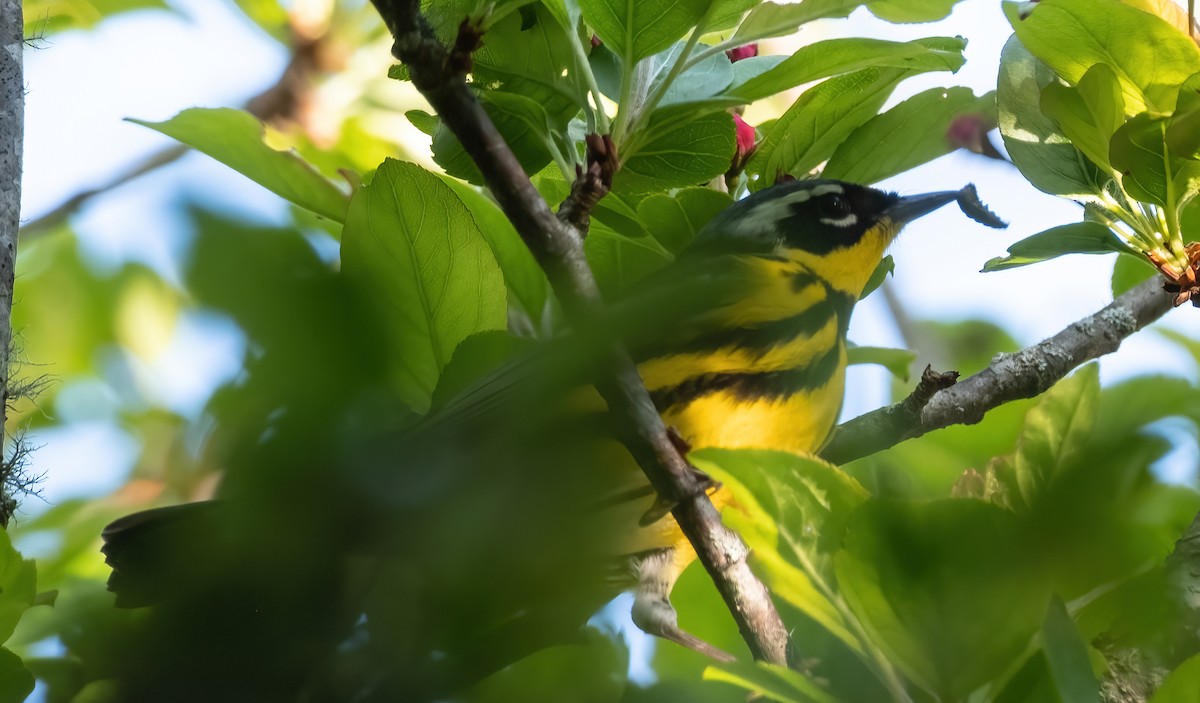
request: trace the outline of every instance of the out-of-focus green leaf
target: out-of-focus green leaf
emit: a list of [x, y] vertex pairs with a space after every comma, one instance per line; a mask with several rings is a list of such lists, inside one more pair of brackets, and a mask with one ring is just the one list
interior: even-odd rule
[[1098, 365], [1093, 363], [1083, 367], [1039, 397], [1035, 406], [1027, 413], [1021, 436], [1018, 441], [1014, 467], [1019, 488], [1026, 505], [1032, 505], [1045, 486], [1052, 481], [1059, 470], [1073, 460], [1082, 449], [1092, 431], [1096, 416], [1097, 398], [1099, 394]]
[[278, 41], [286, 45], [291, 39], [291, 31], [288, 13], [278, 0], [234, 0], [244, 15], [265, 32]]
[[606, 45], [628, 63], [633, 63], [665, 49], [682, 37], [698, 23], [710, 4], [710, 0], [686, 0], [679, 2], [672, 0], [579, 0], [584, 19]]
[[1114, 298], [1126, 292], [1146, 280], [1157, 274], [1157, 270], [1143, 256], [1118, 256], [1115, 260], [1111, 286], [1112, 293]]
[[145, 9], [164, 10], [171, 9], [164, 0], [26, 0], [22, 3], [25, 36], [34, 38], [72, 29], [90, 29], [105, 18], [125, 12]]
[[[899, 82], [911, 76], [931, 70], [956, 70], [961, 63], [960, 56], [957, 61], [948, 61], [936, 69], [927, 67], [909, 69], [891, 68], [870, 68], [829, 79], [808, 90], [777, 120], [764, 130], [764, 136], [747, 166], [747, 172], [761, 176], [755, 187], [764, 187], [773, 183], [779, 173], [803, 176], [831, 156], [836, 148], [855, 130], [874, 116]], [[961, 40], [920, 40], [950, 52], [956, 46], [961, 49]]]
[[693, 240], [695, 234], [710, 220], [733, 202], [729, 195], [709, 188], [684, 188], [672, 195], [656, 194], [646, 198], [638, 205], [638, 217], [643, 225], [662, 246], [673, 254], [677, 254]]
[[1044, 580], [1026, 558], [1015, 515], [998, 507], [972, 499], [950, 499], [921, 503], [877, 500], [865, 502], [850, 518], [842, 548], [834, 557], [838, 582], [849, 605], [884, 652], [910, 678], [943, 700], [961, 700], [977, 687], [1006, 671], [1040, 626], [1049, 592]]
[[1072, 143], [1096, 165], [1106, 172], [1112, 170], [1109, 160], [1109, 144], [1113, 135], [1124, 122], [1124, 105], [1120, 83], [1112, 67], [1102, 63], [1091, 66], [1074, 88], [1055, 81], [1047, 84], [1043, 90], [1040, 105], [1044, 114], [1054, 120]]
[[1127, 253], [1138, 255], [1105, 226], [1091, 221], [1082, 221], [1049, 229], [1019, 241], [1009, 247], [1007, 256], [994, 258], [986, 262], [982, 270], [986, 272], [998, 271], [1036, 263], [1072, 253], [1088, 254]]
[[488, 243], [504, 275], [504, 279], [510, 294], [510, 303], [517, 303], [535, 325], [540, 322], [550, 296], [550, 286], [545, 274], [522, 239], [497, 204], [474, 188], [453, 179], [445, 178], [447, 183], [471, 213], [481, 233]]
[[[724, 93], [740, 103], [748, 103], [809, 82], [870, 67], [903, 68], [930, 70], [956, 70], [962, 63], [961, 46], [947, 43], [948, 48], [930, 44], [930, 40], [898, 42], [856, 37], [825, 40], [804, 46], [776, 66], [746, 81], [732, 86]], [[954, 41], [946, 37], [945, 42]]]
[[864, 288], [863, 292], [860, 296], [860, 300], [865, 298], [879, 288], [884, 282], [888, 275], [894, 275], [895, 267], [895, 263], [893, 258], [890, 254], [884, 256], [873, 272]]
[[1101, 62], [1114, 67], [1122, 87], [1126, 114], [1134, 114], [1148, 110], [1159, 113], [1170, 113], [1175, 109], [1179, 86], [1190, 76], [1200, 71], [1200, 49], [1188, 37], [1165, 20], [1115, 0], [1043, 0], [1022, 20], [1018, 2], [1004, 2], [1004, 10], [1022, 45], [1069, 83], [1078, 83], [1090, 68]]
[[1040, 105], [1043, 88], [1056, 79], [1052, 71], [1026, 49], [1015, 35], [1008, 40], [1002, 51], [997, 90], [998, 123], [1008, 153], [1022, 174], [1038, 189], [1051, 194], [1082, 198], [1094, 198], [1100, 193], [1107, 178], [1066, 138], [1053, 120], [1043, 114]]
[[19, 703], [25, 700], [33, 690], [35, 683], [33, 674], [26, 668], [21, 660], [17, 655], [5, 648], [0, 648], [0, 703]]
[[6, 531], [0, 530], [4, 533], [0, 540], [0, 641], [8, 641], [22, 615], [32, 604], [36, 595], [37, 575], [33, 560], [27, 560], [13, 547]]
[[874, 0], [866, 4], [868, 9], [879, 18], [896, 23], [916, 23], [936, 21], [947, 17], [958, 0]]
[[1186, 660], [1177, 667], [1163, 682], [1150, 700], [1150, 703], [1200, 703], [1200, 654]]
[[1057, 689], [1063, 700], [1075, 703], [1100, 703], [1100, 692], [1084, 640], [1061, 599], [1054, 597], [1050, 603], [1042, 629], [1045, 656]]
[[581, 643], [556, 646], [533, 653], [475, 685], [461, 697], [468, 703], [510, 703], [516, 701], [535, 701], [571, 703], [617, 703], [625, 687], [625, 673], [628, 667], [628, 652], [614, 640], [594, 630], [585, 629]]
[[731, 115], [717, 112], [689, 121], [651, 121], [645, 143], [632, 153], [623, 155], [624, 162], [614, 179], [614, 191], [621, 193], [640, 193], [701, 184], [725, 172], [729, 167], [735, 148], [735, 134]]
[[156, 130], [214, 158], [289, 201], [337, 222], [345, 222], [348, 197], [343, 191], [291, 151], [278, 151], [264, 142], [264, 125], [253, 116], [240, 110], [225, 108], [212, 109], [190, 108], [163, 122], [130, 121]]
[[855, 480], [831, 464], [785, 452], [758, 450], [724, 450], [709, 448], [691, 454], [697, 466], [729, 485], [738, 498], [741, 511], [726, 511], [726, 519], [737, 527], [752, 549], [774, 594], [799, 609], [855, 650], [862, 647], [828, 598], [833, 582], [833, 556], [839, 545], [848, 519], [854, 508], [866, 499], [867, 493]]
[[947, 132], [954, 120], [964, 114], [994, 112], [994, 93], [976, 97], [968, 87], [936, 88], [917, 94], [868, 121], [852, 133], [835, 151], [822, 173], [826, 177], [866, 184], [875, 183], [949, 153], [956, 147], [947, 137]]
[[782, 703], [836, 703], [837, 699], [832, 696], [807, 678], [800, 672], [791, 669], [762, 662], [733, 662], [733, 663], [714, 665], [705, 670], [703, 679], [729, 683], [749, 691], [756, 696], [760, 696]]
[[436, 410], [443, 407], [460, 393], [510, 359], [518, 346], [518, 339], [505, 332], [494, 329], [469, 336], [458, 344], [442, 372], [431, 398], [431, 409]]
[[864, 346], [851, 346], [848, 350], [848, 365], [865, 364], [877, 364], [882, 366], [898, 379], [906, 383], [909, 379], [911, 365], [915, 362], [918, 356], [916, 352], [904, 349]]
[[390, 312], [391, 332], [398, 351], [393, 376], [403, 400], [420, 413], [426, 410], [441, 370], [448, 363], [457, 344], [480, 331], [505, 329], [506, 311], [504, 280], [496, 260], [473, 218], [456, 194], [435, 175], [413, 164], [389, 160], [380, 166], [371, 184], [360, 189], [353, 198], [342, 240], [342, 271]]

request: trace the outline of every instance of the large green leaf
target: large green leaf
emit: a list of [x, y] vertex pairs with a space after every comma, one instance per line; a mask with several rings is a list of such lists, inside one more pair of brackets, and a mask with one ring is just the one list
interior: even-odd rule
[[851, 517], [841, 549], [835, 559], [838, 582], [849, 605], [887, 657], [909, 677], [944, 700], [962, 700], [975, 689], [1008, 669], [1040, 627], [1049, 592], [1044, 580], [1030, 565], [1015, 516], [1002, 508], [973, 499], [953, 499], [919, 503], [875, 499], [863, 504]]
[[459, 197], [440, 179], [416, 165], [389, 159], [382, 164], [370, 184], [357, 190], [352, 200], [342, 240], [342, 270], [385, 309], [392, 322], [390, 332], [400, 353], [394, 367], [394, 378], [402, 398], [420, 412], [427, 410], [439, 376], [457, 345], [468, 336], [485, 330], [504, 329], [506, 321], [506, 299], [503, 276], [490, 247]]
[[[485, 90], [478, 93], [484, 109], [527, 173], [536, 173], [551, 162], [552, 157], [547, 144], [551, 134], [556, 130], [542, 104], [526, 96], [505, 91]], [[466, 152], [457, 138], [445, 125], [439, 122], [433, 133], [432, 148], [433, 158], [449, 175], [478, 184], [483, 184], [483, 177], [470, 154]]]
[[968, 87], [936, 88], [917, 94], [865, 123], [851, 134], [837, 149], [822, 172], [825, 177], [866, 184], [874, 183], [920, 165], [952, 151], [955, 147], [945, 135], [954, 120], [964, 114], [991, 112], [994, 108], [994, 93], [976, 97]]
[[683, 36], [698, 23], [710, 4], [710, 0], [579, 0], [584, 19], [602, 41], [628, 65], [665, 49]]
[[181, 112], [165, 122], [129, 121], [151, 128], [207, 154], [296, 205], [338, 222], [345, 222], [348, 196], [336, 185], [322, 176], [293, 151], [279, 151], [264, 143], [264, 125], [252, 115], [239, 110], [227, 108], [212, 109], [192, 108]]
[[1071, 253], [1094, 254], [1104, 254], [1116, 252], [1135, 253], [1106, 227], [1090, 220], [1051, 228], [1019, 241], [1009, 247], [1007, 256], [994, 258], [986, 262], [982, 270], [988, 272], [1003, 270], [1040, 262]]
[[1083, 448], [1094, 426], [1099, 391], [1098, 366], [1094, 363], [1083, 367], [1039, 397], [1035, 406], [1026, 414], [1025, 421], [1015, 454], [1014, 468], [1018, 487], [1026, 505], [1032, 505], [1047, 484], [1051, 482], [1062, 467], [1066, 466]]
[[1113, 135], [1124, 122], [1124, 103], [1120, 84], [1112, 67], [1107, 64], [1096, 64], [1087, 71], [1074, 88], [1058, 82], [1050, 82], [1043, 90], [1040, 105], [1044, 114], [1054, 120], [1071, 142], [1095, 164], [1106, 172], [1112, 170], [1109, 160], [1109, 144]]
[[556, 125], [562, 125], [587, 104], [585, 83], [578, 74], [570, 37], [549, 8], [535, 4], [528, 7], [529, 12], [512, 12], [489, 28], [484, 36], [482, 45], [472, 56], [472, 71], [475, 79], [484, 85], [497, 86], [510, 93], [518, 94], [540, 103]]
[[1022, 20], [1019, 3], [1005, 2], [1004, 8], [1017, 36], [1028, 50], [1068, 82], [1075, 85], [1094, 64], [1104, 63], [1113, 67], [1122, 86], [1126, 113], [1133, 114], [1147, 110], [1166, 114], [1174, 110], [1179, 87], [1186, 78], [1200, 71], [1200, 49], [1185, 35], [1165, 20], [1116, 0], [1043, 0]]
[[1163, 682], [1150, 700], [1150, 703], [1200, 703], [1200, 654], [1186, 660], [1177, 667]]
[[738, 497], [740, 511], [726, 511], [726, 519], [736, 526], [749, 544], [773, 593], [799, 609], [856, 651], [862, 644], [850, 633], [843, 618], [829, 598], [834, 581], [832, 561], [852, 510], [866, 499], [867, 493], [856, 481], [834, 466], [816, 459], [778, 451], [703, 449], [691, 455], [697, 466], [727, 483]]
[[1050, 603], [1042, 629], [1045, 656], [1054, 682], [1062, 700], [1074, 703], [1100, 703], [1100, 691], [1083, 638], [1061, 599], [1054, 597]]
[[1128, 194], [1137, 200], [1163, 205], [1168, 202], [1168, 185], [1173, 174], [1169, 172], [1168, 158], [1164, 153], [1167, 118], [1154, 118], [1148, 113], [1141, 113], [1128, 121], [1113, 135], [1110, 146], [1110, 157], [1113, 167], [1121, 173], [1121, 183]]
[[627, 289], [631, 284], [672, 263], [673, 257], [655, 238], [647, 235], [633, 237], [618, 233], [600, 221], [593, 220], [589, 234], [583, 246], [590, 266], [602, 291], [608, 296]]
[[1015, 35], [1008, 40], [1002, 52], [997, 91], [998, 122], [1006, 149], [1018, 169], [1036, 188], [1051, 194], [1080, 198], [1093, 198], [1099, 195], [1106, 180], [1095, 166], [1066, 138], [1053, 120], [1043, 114], [1040, 105], [1043, 88], [1055, 79], [1053, 72], [1030, 53]]
[[701, 184], [728, 170], [736, 146], [734, 126], [730, 114], [714, 113], [689, 121], [655, 121], [650, 124], [645, 142], [631, 153], [622, 155], [623, 163], [614, 180], [614, 191], [621, 193], [639, 193]]
[[620, 700], [625, 686], [629, 653], [611, 638], [591, 628], [581, 631], [579, 642], [540, 649], [474, 685], [460, 698], [466, 703], [511, 703], [517, 701], [536, 701], [570, 703], [615, 703]]
[[733, 202], [729, 195], [707, 188], [684, 188], [672, 195], [656, 194], [646, 198], [639, 203], [637, 213], [642, 224], [663, 247], [673, 254], [677, 254], [691, 242], [698, 231], [710, 220]]
[[550, 286], [544, 272], [526, 245], [497, 204], [472, 187], [455, 180], [444, 179], [471, 213], [479, 230], [490, 246], [503, 273], [505, 282], [509, 292], [509, 301], [518, 305], [535, 325], [541, 323], [550, 294]]
[[[876, 115], [897, 84], [906, 78], [933, 69], [869, 68], [856, 72], [831, 78], [808, 90], [778, 119], [768, 127], [754, 155], [747, 166], [747, 172], [761, 176], [754, 187], [763, 187], [774, 182], [779, 172], [801, 177], [830, 157], [836, 148], [856, 129]], [[939, 67], [953, 71], [958, 66], [951, 64]]]
[[927, 39], [909, 42], [896, 42], [867, 38], [842, 38], [826, 40], [804, 46], [776, 66], [757, 76], [729, 88], [725, 94], [740, 103], [748, 103], [809, 82], [870, 67], [908, 68], [926, 71], [943, 70], [953, 71], [962, 65], [963, 42], [946, 37], [936, 44]]

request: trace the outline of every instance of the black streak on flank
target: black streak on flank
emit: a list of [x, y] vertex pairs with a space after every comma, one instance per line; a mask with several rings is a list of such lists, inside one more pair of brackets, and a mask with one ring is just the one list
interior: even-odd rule
[[783, 400], [798, 392], [815, 390], [827, 384], [837, 371], [841, 344], [832, 347], [822, 356], [809, 364], [791, 369], [754, 373], [718, 373], [695, 376], [677, 385], [652, 392], [651, 396], [660, 412], [666, 412], [675, 407], [686, 405], [697, 399], [719, 392], [730, 392], [737, 401], [749, 402], [760, 400]]
[[674, 351], [688, 353], [715, 351], [726, 348], [748, 350], [761, 356], [778, 346], [788, 343], [800, 336], [812, 337], [828, 324], [838, 312], [837, 306], [828, 298], [823, 298], [799, 314], [753, 326], [727, 328], [703, 334], [681, 345]]

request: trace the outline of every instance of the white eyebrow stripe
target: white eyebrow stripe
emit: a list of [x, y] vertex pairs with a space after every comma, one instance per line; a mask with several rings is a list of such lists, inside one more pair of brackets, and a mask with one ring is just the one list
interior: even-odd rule
[[786, 205], [803, 203], [814, 197], [835, 193], [842, 194], [844, 191], [841, 185], [835, 184], [824, 184], [808, 189], [798, 190], [779, 199], [780, 204]]
[[858, 217], [853, 212], [840, 218], [820, 218], [820, 222], [828, 225], [840, 227], [849, 227], [857, 224]]

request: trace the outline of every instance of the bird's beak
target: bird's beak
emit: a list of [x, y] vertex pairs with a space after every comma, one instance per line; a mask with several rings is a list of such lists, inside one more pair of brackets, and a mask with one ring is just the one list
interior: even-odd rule
[[908, 223], [958, 199], [960, 191], [946, 191], [902, 197], [884, 210], [884, 215], [899, 225]]

